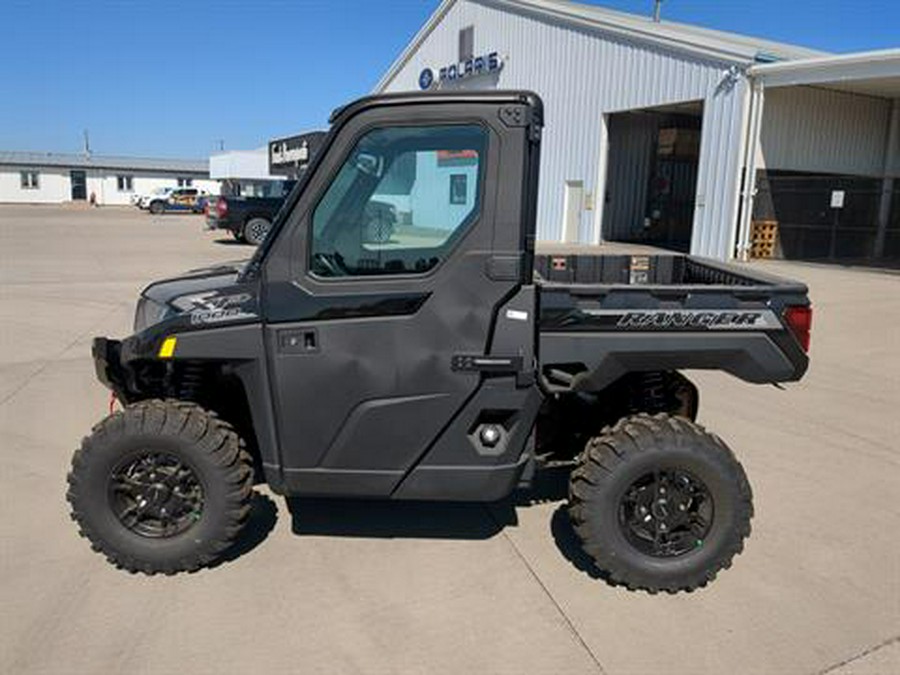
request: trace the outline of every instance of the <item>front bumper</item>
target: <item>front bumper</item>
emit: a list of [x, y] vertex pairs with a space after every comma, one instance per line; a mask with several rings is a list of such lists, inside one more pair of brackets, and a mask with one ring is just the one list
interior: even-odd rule
[[126, 389], [126, 373], [121, 363], [121, 341], [109, 339], [104, 337], [95, 337], [92, 344], [92, 355], [98, 380], [105, 386], [111, 390], [121, 399], [125, 398], [124, 394]]

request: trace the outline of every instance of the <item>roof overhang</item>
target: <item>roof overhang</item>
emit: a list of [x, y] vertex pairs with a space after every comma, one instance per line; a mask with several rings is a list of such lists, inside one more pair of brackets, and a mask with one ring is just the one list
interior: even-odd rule
[[[471, 0], [496, 9], [523, 14], [547, 21], [566, 24], [683, 53], [689, 57], [742, 65], [752, 63], [763, 54], [773, 53], [779, 58], [803, 58], [820, 55], [819, 51], [721, 32], [667, 21], [653, 22], [644, 17], [558, 0]], [[437, 8], [376, 85], [374, 91], [381, 92], [386, 88], [445, 17], [457, 0], [442, 0]]]
[[900, 49], [883, 50], [807, 59], [752, 66], [748, 75], [762, 82], [766, 88], [805, 85], [817, 86], [854, 93], [891, 99], [900, 97]]

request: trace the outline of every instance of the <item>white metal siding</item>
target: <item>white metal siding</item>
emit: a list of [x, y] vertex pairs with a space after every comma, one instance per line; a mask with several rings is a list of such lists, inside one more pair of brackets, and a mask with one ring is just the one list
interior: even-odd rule
[[[161, 187], [177, 187], [177, 174], [154, 174], [123, 170], [86, 169], [86, 197], [94, 193], [99, 205], [129, 205], [132, 194], [148, 194]], [[62, 203], [71, 201], [71, 187], [70, 170], [58, 167], [46, 168], [36, 167], [28, 170], [36, 170], [39, 174], [39, 189], [21, 189], [20, 171], [26, 168], [8, 166], [0, 168], [0, 203]], [[192, 185], [213, 194], [218, 194], [220, 186], [218, 181], [213, 179], [193, 178]], [[119, 191], [117, 179], [119, 175], [132, 175], [133, 192]]]
[[[71, 199], [69, 177], [68, 172], [57, 168], [49, 169], [18, 167], [1, 167], [0, 172], [0, 202], [21, 203], [59, 203]], [[21, 178], [20, 171], [37, 171], [39, 175], [39, 189], [22, 189], [21, 184]]]
[[813, 87], [799, 86], [765, 89], [765, 110], [760, 140], [760, 166], [769, 169], [875, 176], [883, 174], [890, 109], [890, 100]]
[[272, 176], [269, 171], [268, 147], [247, 151], [234, 151], [213, 155], [209, 158], [210, 176], [217, 179], [241, 178], [246, 179], [261, 179], [276, 178], [280, 176]]
[[[542, 20], [520, 11], [500, 11], [471, 0], [459, 0], [384, 90], [388, 91], [418, 90], [418, 75], [424, 67], [436, 68], [456, 62], [458, 30], [475, 25], [475, 52], [499, 51], [506, 65], [498, 76], [472, 80], [462, 86], [532, 89], [541, 95], [545, 103], [546, 128], [542, 148], [542, 166], [538, 216], [538, 238], [558, 241], [562, 236], [564, 181], [583, 179], [586, 191], [595, 194], [600, 148], [600, 126], [603, 113], [703, 99], [705, 114], [701, 159], [705, 166], [698, 179], [698, 196], [702, 194], [705, 206], [696, 211], [694, 237], [703, 244], [694, 252], [721, 257], [730, 256], [731, 246], [721, 231], [731, 227], [724, 219], [736, 211], [737, 158], [741, 143], [736, 139], [743, 116], [742, 87], [717, 91], [727, 64], [693, 57], [593, 30]], [[580, 240], [592, 240], [593, 212], [582, 213]]]
[[739, 184], [749, 111], [750, 88], [747, 80], [742, 78], [731, 87], [718, 86], [705, 100], [702, 127], [693, 228], [690, 252], [695, 255], [725, 259], [733, 256], [736, 238]]

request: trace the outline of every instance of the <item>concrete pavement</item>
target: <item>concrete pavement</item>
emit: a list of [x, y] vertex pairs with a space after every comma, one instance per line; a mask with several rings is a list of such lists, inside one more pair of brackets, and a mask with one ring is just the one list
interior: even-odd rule
[[249, 256], [251, 249], [201, 230], [201, 218], [177, 215], [151, 216], [128, 209], [68, 210], [55, 207], [0, 207], [0, 510], [0, 673], [235, 673], [239, 672], [412, 673], [900, 673], [900, 501], [900, 414], [900, 275], [787, 263], [765, 263], [765, 269], [809, 282], [815, 305], [813, 363], [807, 379], [784, 390], [748, 385], [719, 373], [691, 373], [701, 390], [701, 421], [733, 446], [753, 483], [757, 513], [746, 552], [706, 590], [675, 596], [650, 596], [607, 586], [585, 570], [564, 515], [560, 484], [548, 478], [543, 490], [494, 506], [299, 500], [290, 506], [260, 488], [243, 553], [214, 569], [170, 578], [133, 576], [112, 568], [77, 536], [64, 498], [65, 476], [73, 447], [105, 413], [109, 395], [95, 380], [88, 350], [91, 336], [128, 334], [136, 295], [149, 280], [208, 263]]

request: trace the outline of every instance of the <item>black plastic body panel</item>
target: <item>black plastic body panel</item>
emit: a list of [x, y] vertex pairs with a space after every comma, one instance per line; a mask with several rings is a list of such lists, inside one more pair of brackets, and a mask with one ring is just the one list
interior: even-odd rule
[[[533, 388], [534, 308], [529, 305], [529, 338], [514, 344], [510, 340], [512, 368], [487, 371], [454, 367], [460, 355], [489, 356], [500, 310], [532, 279], [527, 242], [533, 241], [536, 184], [532, 184], [539, 145], [530, 135], [532, 126], [541, 124], [540, 100], [530, 94], [506, 93], [481, 95], [386, 97], [355, 104], [340, 114], [324, 148], [304, 176], [302, 190], [294, 193], [258, 260], [263, 283], [264, 336], [280, 457], [267, 471], [282, 471], [281, 491], [290, 494], [419, 497], [451, 499], [474, 496], [455, 483], [469, 481], [468, 476], [451, 477], [428, 495], [398, 488], [449, 441], [460, 456], [441, 465], [463, 468], [470, 464], [480, 466], [480, 475], [503, 474], [500, 484], [507, 485], [509, 470], [494, 462], [484, 465], [469, 445], [465, 419], [481, 413], [482, 392], [501, 379], [517, 401], [526, 401]], [[478, 210], [446, 259], [427, 273], [320, 278], [309, 267], [311, 219], [317, 203], [360, 138], [375, 128], [477, 124], [485, 133]], [[299, 343], [310, 330], [315, 332], [316, 349], [285, 348], [283, 335], [294, 336]], [[528, 436], [517, 432], [507, 464], [518, 464]], [[514, 107], [528, 124], [510, 127], [501, 120], [501, 110]], [[535, 414], [520, 426], [533, 427]], [[534, 288], [522, 303], [534, 302]]]
[[588, 369], [577, 375], [570, 387], [577, 391], [600, 391], [628, 372], [691, 369], [722, 370], [750, 383], [767, 383], [799, 380], [805, 369], [805, 361], [792, 362], [777, 344], [766, 334], [705, 334], [689, 333], [667, 334], [654, 333], [602, 334], [554, 332], [541, 335], [542, 365], [581, 363]]
[[627, 372], [684, 369], [721, 369], [753, 384], [800, 380], [808, 366], [808, 357], [781, 318], [788, 306], [810, 306], [806, 286], [759, 272], [704, 259], [676, 255], [626, 256], [547, 255], [538, 257], [540, 360], [542, 367], [581, 363], [585, 370], [577, 374], [571, 386], [574, 390], [599, 391]]

